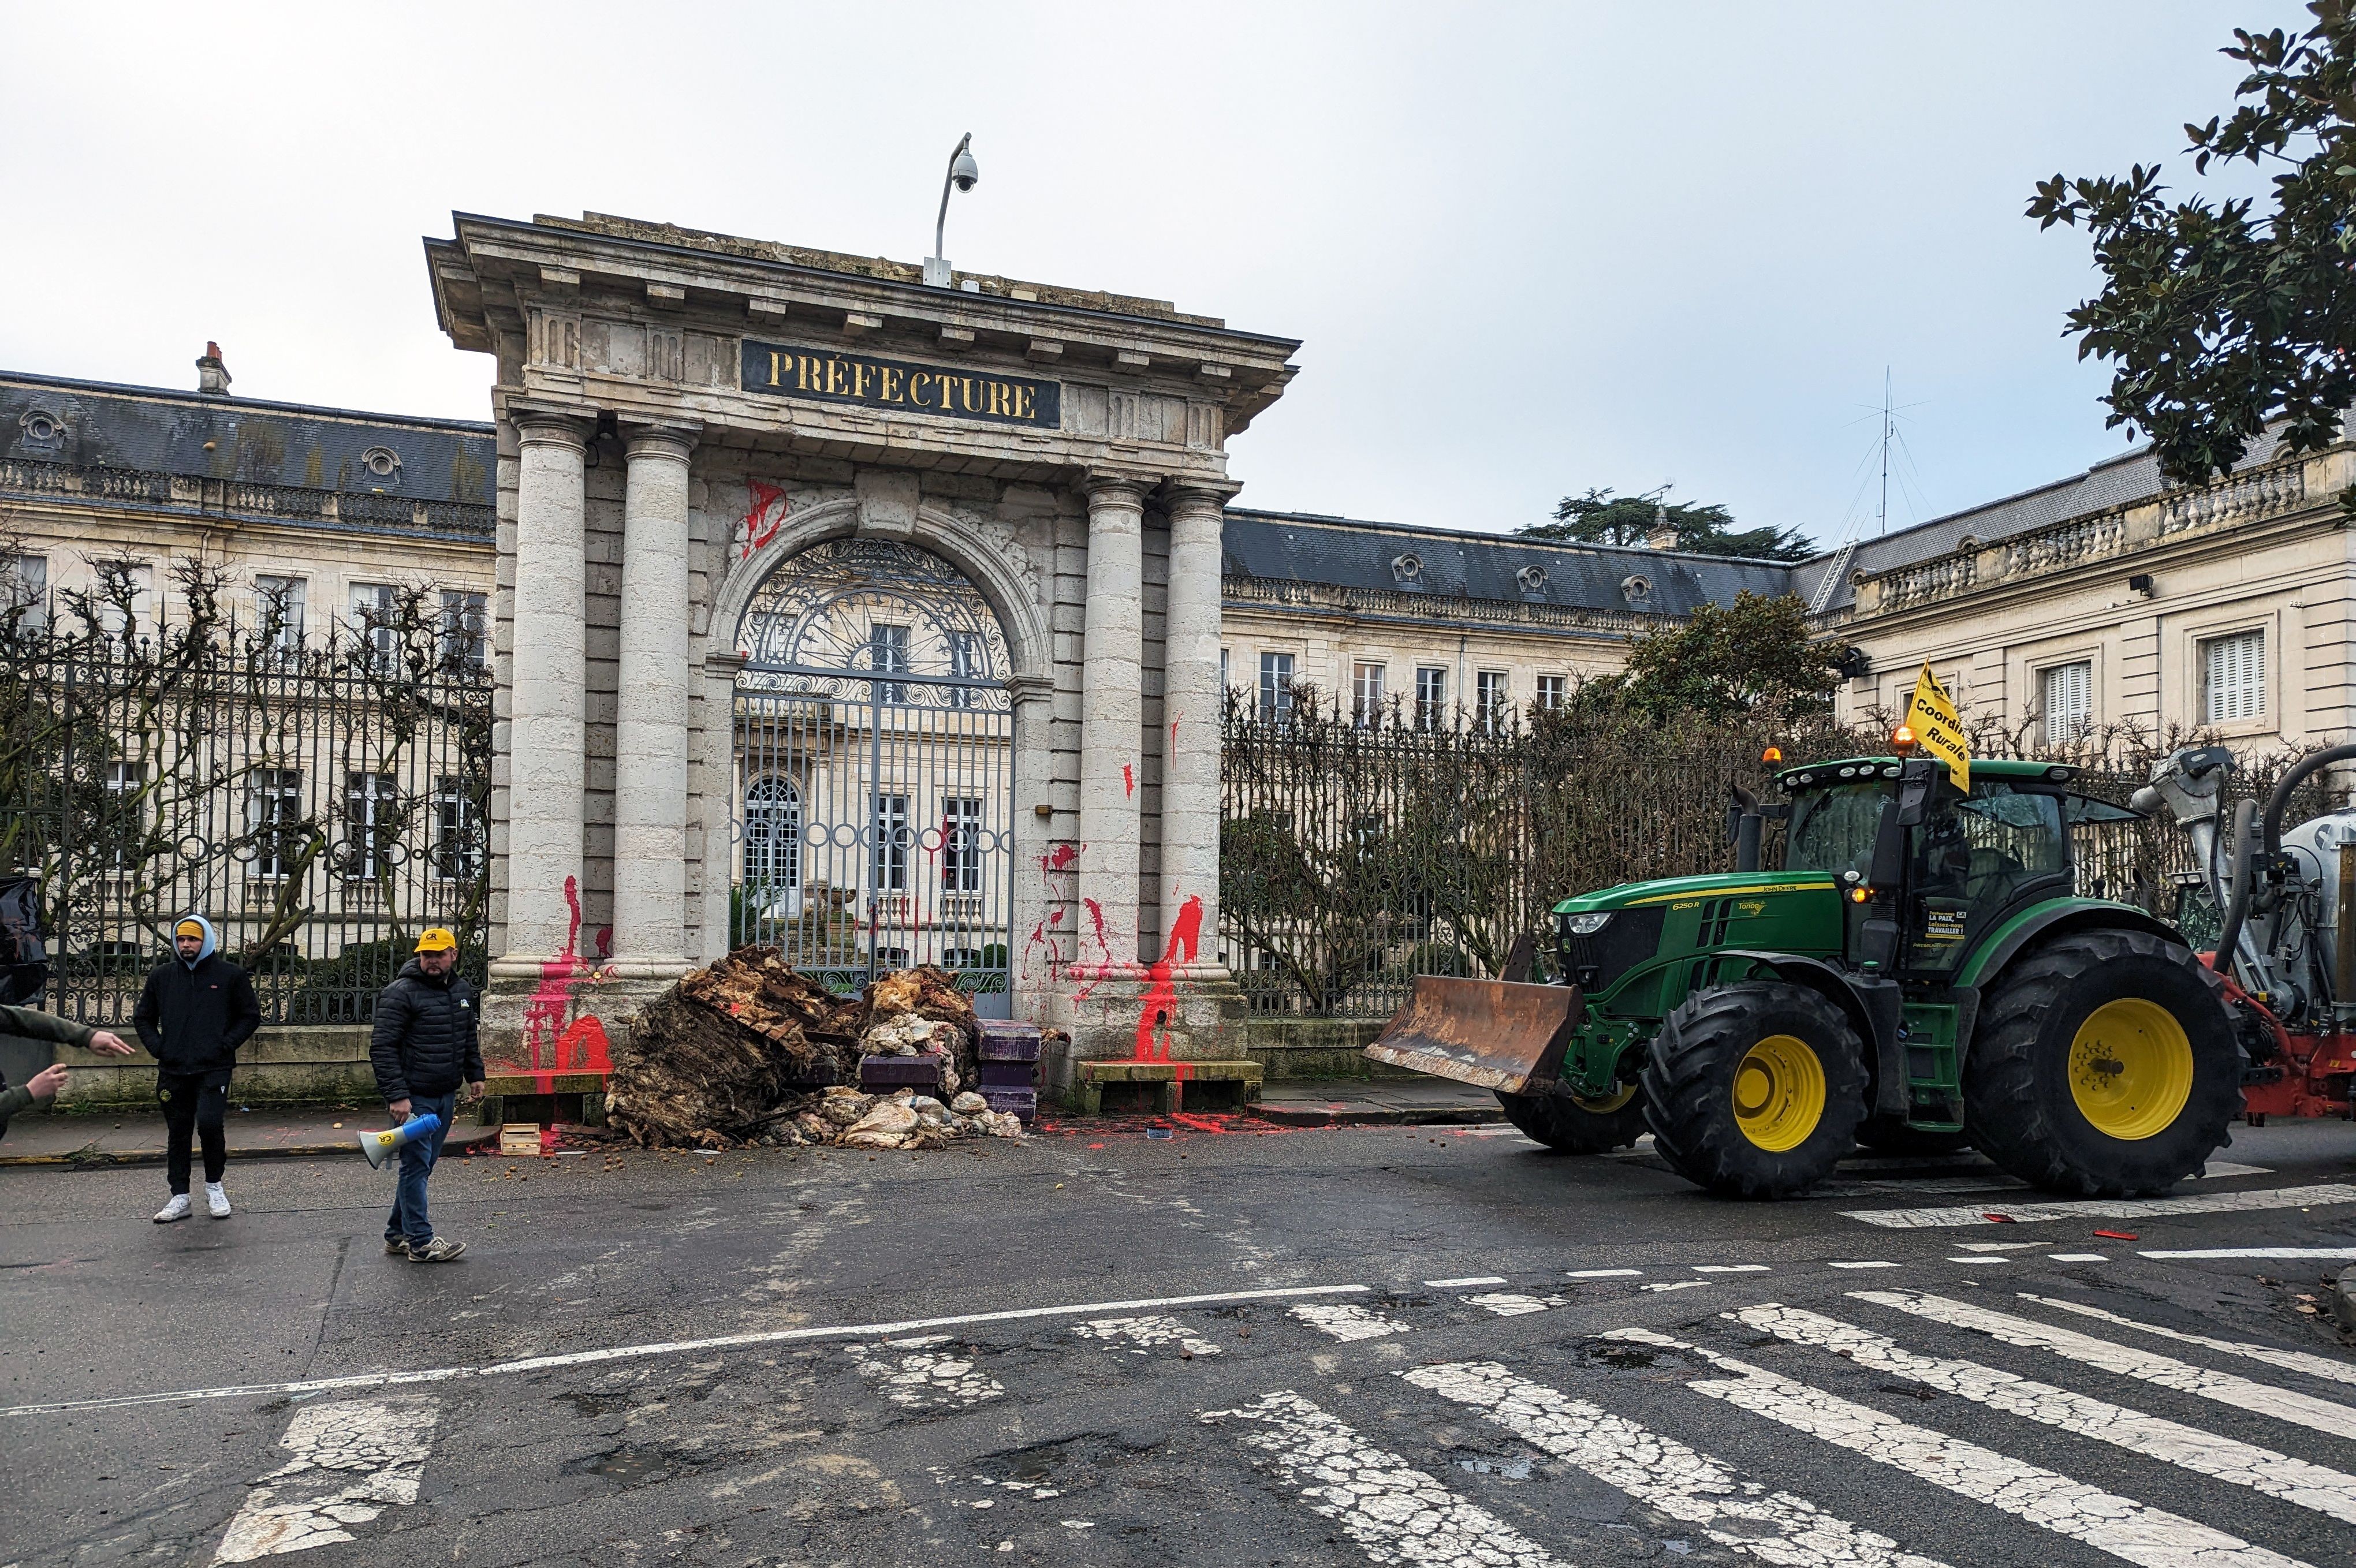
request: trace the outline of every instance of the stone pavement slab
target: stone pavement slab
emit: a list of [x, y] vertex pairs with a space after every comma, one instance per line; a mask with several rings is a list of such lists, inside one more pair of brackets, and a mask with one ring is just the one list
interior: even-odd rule
[[[59, 1114], [34, 1111], [15, 1117], [0, 1143], [0, 1167], [160, 1164], [166, 1157], [166, 1129], [161, 1114]], [[386, 1125], [381, 1110], [375, 1107], [348, 1111], [265, 1108], [249, 1112], [231, 1107], [227, 1118], [228, 1157], [231, 1159], [347, 1156], [359, 1157], [357, 1134]], [[475, 1125], [471, 1114], [462, 1114], [444, 1147], [485, 1144], [496, 1148], [499, 1127]]]
[[1247, 1114], [1283, 1125], [1304, 1126], [1386, 1125], [1468, 1125], [1503, 1122], [1505, 1118], [1494, 1093], [1439, 1077], [1403, 1080], [1280, 1080], [1264, 1084], [1259, 1101], [1247, 1107]]

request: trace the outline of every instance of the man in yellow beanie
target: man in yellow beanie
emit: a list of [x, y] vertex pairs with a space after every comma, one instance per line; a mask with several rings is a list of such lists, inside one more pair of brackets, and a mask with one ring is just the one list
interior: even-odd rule
[[385, 1234], [386, 1253], [421, 1264], [453, 1260], [466, 1250], [466, 1243], [434, 1235], [428, 1213], [427, 1182], [449, 1128], [460, 1086], [479, 1096], [486, 1079], [477, 1037], [477, 995], [472, 984], [456, 971], [457, 944], [452, 931], [435, 926], [420, 933], [414, 955], [376, 1001], [370, 1056], [378, 1085], [396, 1123], [430, 1112], [440, 1120], [436, 1130], [401, 1147], [398, 1192]]

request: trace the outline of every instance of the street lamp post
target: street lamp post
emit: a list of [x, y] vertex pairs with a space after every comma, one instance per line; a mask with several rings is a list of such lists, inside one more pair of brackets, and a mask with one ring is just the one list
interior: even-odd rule
[[929, 286], [949, 287], [952, 283], [952, 268], [943, 254], [946, 216], [952, 187], [959, 191], [969, 191], [979, 181], [978, 165], [969, 151], [971, 134], [969, 131], [961, 139], [952, 155], [945, 177], [937, 225], [935, 248], [924, 263], [924, 283]]

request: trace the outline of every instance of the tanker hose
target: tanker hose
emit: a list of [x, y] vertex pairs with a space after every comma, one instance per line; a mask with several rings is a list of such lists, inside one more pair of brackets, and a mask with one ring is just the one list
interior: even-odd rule
[[2356, 744], [2343, 744], [2317, 752], [2303, 759], [2284, 774], [2272, 792], [2265, 805], [2264, 820], [2264, 842], [2269, 854], [2280, 853], [2282, 820], [2296, 788], [2314, 773], [2326, 766], [2356, 759]]
[[2254, 800], [2243, 800], [2236, 807], [2233, 825], [2232, 870], [2229, 897], [2215, 951], [2214, 966], [2218, 974], [2231, 976], [2240, 937], [2249, 908], [2254, 880], [2254, 836], [2258, 806]]

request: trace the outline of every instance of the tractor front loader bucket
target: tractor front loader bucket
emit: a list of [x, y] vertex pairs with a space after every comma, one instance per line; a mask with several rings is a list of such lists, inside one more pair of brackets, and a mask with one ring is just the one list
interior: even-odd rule
[[1425, 976], [1416, 977], [1410, 997], [1364, 1052], [1371, 1060], [1511, 1094], [1541, 1093], [1554, 1083], [1570, 1032], [1583, 1013], [1583, 1000], [1577, 987]]

